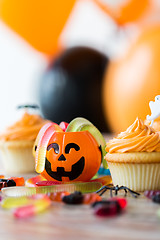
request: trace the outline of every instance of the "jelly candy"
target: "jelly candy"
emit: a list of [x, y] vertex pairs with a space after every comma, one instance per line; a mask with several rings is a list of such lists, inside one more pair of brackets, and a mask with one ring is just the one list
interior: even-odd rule
[[41, 182], [37, 182], [36, 185], [39, 186], [51, 186], [60, 184], [64, 184], [62, 182], [50, 181], [39, 181]]
[[22, 177], [16, 177], [4, 178], [4, 177], [3, 175], [1, 179], [0, 177], [0, 189], [4, 188], [5, 187], [21, 186], [25, 185], [24, 184], [24, 178]]
[[94, 213], [95, 215], [104, 217], [107, 216], [115, 216], [121, 213], [124, 208], [125, 208], [127, 204], [127, 200], [122, 198], [123, 199], [112, 198], [108, 200], [97, 201], [99, 202], [93, 203], [92, 207], [94, 208]]
[[158, 194], [157, 194], [152, 197], [152, 201], [156, 203], [159, 203], [160, 205], [160, 193]]
[[65, 122], [61, 122], [59, 125], [61, 129], [65, 132], [69, 124]]
[[14, 213], [13, 213], [16, 218], [25, 218], [36, 215], [36, 214], [41, 212], [48, 208], [51, 204], [51, 202], [50, 198], [46, 195], [43, 196], [45, 197], [38, 199], [37, 199], [31, 204], [17, 208], [18, 209], [15, 209]]
[[[83, 198], [81, 202], [78, 202], [79, 205], [81, 203], [86, 204], [90, 204], [97, 201], [100, 201], [102, 198], [97, 194], [96, 193], [84, 194], [83, 197], [82, 197], [82, 193], [80, 192], [75, 192], [71, 194], [68, 192], [58, 192], [54, 193], [51, 193], [48, 195], [52, 201], [60, 201], [58, 202], [62, 201], [69, 204], [77, 204], [77, 197], [79, 200], [79, 195], [80, 197], [81, 198]], [[67, 197], [63, 199], [64, 196], [68, 196]]]
[[30, 196], [36, 194], [45, 194], [53, 192], [60, 192], [67, 191], [71, 193], [75, 191], [80, 191], [83, 193], [95, 192], [98, 189], [102, 186], [102, 184], [98, 182], [86, 182], [88, 183], [83, 182], [81, 183], [64, 184], [60, 184], [51, 186], [30, 187], [16, 187], [4, 188], [2, 189], [2, 193], [6, 196], [11, 197]]
[[84, 196], [83, 203], [86, 204], [91, 204], [95, 202], [100, 201], [102, 200], [101, 196], [100, 196], [96, 193], [92, 193], [88, 194], [84, 194]]
[[14, 181], [16, 184], [16, 186], [23, 186], [25, 182], [23, 177], [10, 177], [12, 178], [8, 178], [8, 180], [14, 180]]
[[25, 181], [25, 186], [30, 187], [36, 187], [36, 183], [41, 181], [45, 181], [46, 179], [40, 175], [38, 175], [38, 176], [30, 178]]
[[146, 190], [144, 193], [144, 194], [147, 198], [152, 199], [155, 195], [160, 194], [160, 190]]
[[6, 179], [2, 178], [4, 179], [0, 179], [0, 189], [7, 187], [11, 187], [16, 186], [16, 182], [12, 179]]
[[63, 202], [69, 204], [81, 204], [83, 201], [84, 197], [81, 192], [77, 191], [74, 191], [76, 192], [69, 194], [71, 195], [64, 196], [62, 199]]
[[54, 201], [61, 202], [64, 196], [66, 196], [70, 194], [69, 192], [58, 192], [54, 193], [51, 193], [48, 195], [51, 200]]
[[17, 197], [19, 198], [12, 197], [8, 197], [10, 198], [5, 198], [2, 202], [1, 206], [4, 208], [8, 209], [13, 208], [20, 206], [23, 206], [29, 203], [29, 198], [27, 197]]
[[37, 194], [32, 196], [26, 197], [12, 197], [4, 198], [1, 204], [2, 207], [7, 209], [14, 208], [21, 206], [23, 206], [28, 204], [32, 204], [34, 201], [35, 200], [44, 198], [44, 195], [42, 194]]
[[[27, 180], [26, 179], [25, 185], [28, 187], [33, 187], [40, 186], [39, 183], [39, 182], [43, 182], [42, 183], [45, 187], [47, 180], [45, 178], [40, 175], [37, 176], [32, 178], [31, 178]], [[98, 182], [102, 184], [103, 185], [108, 185], [112, 183], [112, 179], [110, 175], [106, 176], [104, 176], [99, 178], [93, 179], [95, 180], [91, 180], [88, 182]], [[59, 182], [63, 184], [65, 183], [61, 182]], [[48, 181], [51, 182], [53, 181]], [[57, 184], [59, 183], [58, 181]], [[66, 181], [65, 184], [67, 183]], [[53, 182], [55, 182], [54, 180]]]

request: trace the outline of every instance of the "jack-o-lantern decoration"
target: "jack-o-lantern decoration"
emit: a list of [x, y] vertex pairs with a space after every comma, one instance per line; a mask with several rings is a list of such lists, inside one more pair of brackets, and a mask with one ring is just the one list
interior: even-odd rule
[[65, 182], [72, 181], [87, 181], [91, 179], [97, 172], [101, 164], [102, 158], [101, 148], [99, 146], [97, 142], [90, 132], [86, 131], [76, 132], [63, 132], [58, 125], [55, 125], [52, 123], [44, 126], [41, 131], [42, 135], [38, 137], [39, 139], [35, 154], [36, 162], [36, 171], [40, 173], [44, 177], [48, 180]]

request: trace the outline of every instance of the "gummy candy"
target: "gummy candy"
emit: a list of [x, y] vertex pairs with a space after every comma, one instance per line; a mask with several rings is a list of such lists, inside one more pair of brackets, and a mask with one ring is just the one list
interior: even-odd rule
[[74, 191], [76, 192], [69, 194], [71, 195], [64, 196], [62, 199], [63, 202], [69, 204], [81, 204], [83, 201], [84, 197], [81, 192], [77, 191]]
[[33, 203], [25, 206], [20, 207], [15, 209], [14, 213], [13, 213], [16, 218], [25, 218], [36, 215], [36, 214], [41, 212], [48, 208], [51, 204], [51, 202], [50, 198], [46, 195], [44, 195], [43, 198], [37, 199], [35, 199]]
[[7, 179], [10, 180], [14, 180], [14, 181], [16, 184], [16, 186], [23, 186], [25, 182], [23, 177], [11, 177]]
[[2, 202], [1, 206], [4, 208], [8, 209], [13, 208], [20, 206], [23, 206], [29, 203], [30, 199], [27, 197], [17, 197], [19, 198], [12, 197], [8, 197], [10, 198], [5, 198]]
[[61, 129], [65, 132], [69, 124], [65, 122], [61, 122], [59, 125]]
[[[44, 182], [44, 186], [45, 186], [47, 181], [43, 176], [39, 175], [38, 176], [31, 178], [27, 180], [26, 179], [25, 185], [28, 187], [33, 187], [40, 186], [39, 183], [40, 182]], [[98, 182], [102, 184], [103, 185], [108, 185], [112, 183], [112, 179], [111, 176], [107, 175], [109, 176], [104, 176], [99, 178], [93, 179], [95, 180], [91, 180], [88, 182]], [[61, 182], [57, 182], [57, 184], [65, 184]], [[66, 182], [65, 182], [66, 185], [68, 183]], [[52, 184], [52, 181], [48, 181], [51, 182]], [[53, 182], [55, 182], [54, 180]]]
[[33, 177], [31, 178], [26, 180], [25, 182], [25, 186], [30, 187], [36, 187], [36, 183], [42, 181], [47, 181], [45, 178], [40, 175], [39, 175], [35, 177]]
[[21, 206], [27, 205], [28, 204], [32, 204], [36, 199], [40, 199], [44, 198], [44, 195], [42, 194], [37, 194], [32, 196], [26, 197], [28, 196], [24, 197], [10, 197], [4, 198], [1, 204], [2, 207], [7, 209], [14, 208]]
[[157, 194], [152, 197], [152, 201], [156, 203], [159, 203], [160, 205], [160, 193], [158, 194]]
[[54, 201], [61, 202], [63, 197], [68, 195], [71, 193], [67, 192], [58, 192], [54, 193], [51, 193], [48, 195], [51, 200]]
[[94, 214], [98, 216], [104, 217], [109, 216], [107, 217], [111, 216], [115, 216], [121, 213], [123, 209], [127, 206], [127, 200], [122, 198], [123, 199], [114, 198], [110, 198], [112, 199], [99, 201], [97, 202], [92, 205], [94, 209]]
[[4, 179], [0, 179], [0, 189], [7, 187], [11, 187], [16, 186], [16, 182], [12, 179], [6, 179], [2, 178]]
[[[36, 185], [39, 186], [50, 186], [55, 185], [64, 184], [62, 182], [50, 181], [39, 181], [41, 182], [37, 182]], [[66, 184], [66, 183], [65, 182], [65, 184]]]
[[144, 194], [147, 198], [152, 199], [155, 195], [160, 194], [160, 190], [146, 190], [144, 193]]
[[102, 186], [102, 184], [98, 182], [86, 182], [88, 183], [83, 182], [84, 183], [61, 184], [50, 186], [31, 187], [14, 187], [4, 188], [2, 189], [2, 193], [6, 196], [12, 197], [29, 196], [36, 194], [44, 194], [54, 192], [60, 192], [67, 191], [71, 193], [72, 192], [76, 191], [80, 191], [83, 193], [95, 192], [98, 189]]
[[103, 200], [101, 199], [103, 198], [96, 193], [91, 193], [89, 194], [84, 194], [84, 196], [83, 203], [86, 204], [91, 204], [95, 202]]

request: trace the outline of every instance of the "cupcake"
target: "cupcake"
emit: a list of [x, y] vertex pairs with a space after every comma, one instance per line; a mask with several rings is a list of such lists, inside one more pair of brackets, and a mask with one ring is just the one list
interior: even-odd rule
[[13, 125], [7, 128], [0, 136], [0, 143], [1, 159], [3, 163], [5, 171], [8, 173], [25, 173], [34, 172], [35, 167], [35, 163], [34, 158], [32, 154], [32, 151], [33, 145], [38, 133], [41, 128], [48, 120], [45, 120], [38, 115], [34, 114], [30, 114], [27, 112], [25, 112], [21, 119], [18, 121]]
[[160, 189], [160, 134], [151, 127], [149, 125], [145, 125], [141, 119], [137, 118], [133, 124], [124, 132], [121, 133], [116, 137], [109, 141], [106, 145], [106, 151], [108, 152], [105, 157], [112, 175], [113, 185], [126, 186], [130, 188], [135, 191], [153, 190]]

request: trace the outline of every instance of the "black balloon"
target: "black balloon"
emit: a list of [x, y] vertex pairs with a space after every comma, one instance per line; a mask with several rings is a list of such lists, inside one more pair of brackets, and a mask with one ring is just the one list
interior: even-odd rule
[[104, 72], [108, 63], [108, 58], [104, 55], [96, 50], [86, 47], [74, 47], [64, 51], [62, 54], [55, 59], [53, 61], [47, 69], [42, 76], [40, 80], [39, 96], [39, 102], [42, 113], [44, 117], [58, 123], [62, 121], [70, 122], [72, 120], [76, 117], [82, 117], [86, 118], [92, 122], [100, 131], [108, 131], [107, 125], [104, 117], [102, 103], [102, 83]]

